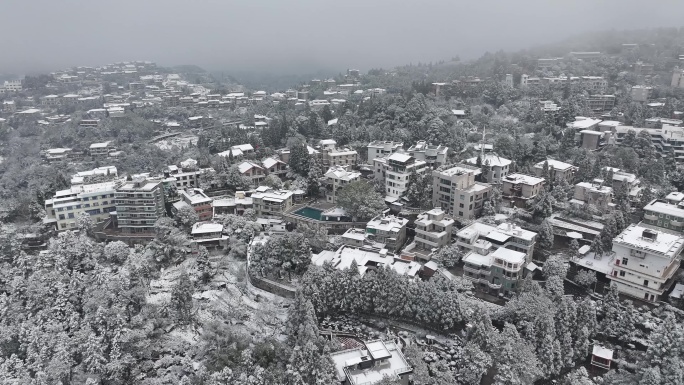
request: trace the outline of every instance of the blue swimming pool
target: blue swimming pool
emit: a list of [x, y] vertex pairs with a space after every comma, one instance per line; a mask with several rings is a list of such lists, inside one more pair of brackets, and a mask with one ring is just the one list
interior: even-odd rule
[[316, 220], [321, 220], [321, 215], [323, 211], [321, 210], [309, 207], [304, 207], [294, 212], [294, 214], [300, 215], [309, 218]]

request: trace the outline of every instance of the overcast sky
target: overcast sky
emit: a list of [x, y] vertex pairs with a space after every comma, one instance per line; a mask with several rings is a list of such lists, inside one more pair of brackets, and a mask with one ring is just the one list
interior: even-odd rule
[[161, 65], [196, 64], [210, 70], [262, 70], [271, 72], [296, 73], [355, 68], [391, 67], [411, 63], [436, 61], [453, 57], [474, 58], [487, 51], [515, 50], [560, 40], [574, 34], [596, 29], [634, 29], [648, 27], [680, 27], [683, 23], [684, 0], [641, 1], [627, 0], [468, 0], [298, 0], [191, 0], [0, 0], [0, 37], [0, 73], [46, 72], [75, 65], [95, 66], [116, 61], [151, 60]]

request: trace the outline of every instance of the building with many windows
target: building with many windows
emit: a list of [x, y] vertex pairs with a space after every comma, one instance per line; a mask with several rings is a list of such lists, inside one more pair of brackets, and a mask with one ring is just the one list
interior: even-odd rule
[[253, 208], [257, 216], [263, 218], [279, 218], [284, 213], [288, 211], [293, 205], [293, 200], [294, 192], [287, 190], [275, 190], [265, 186], [261, 186], [251, 195]]
[[[490, 166], [488, 175], [482, 175], [482, 179], [488, 183], [495, 184], [501, 184], [503, 179], [508, 175], [512, 161], [491, 153], [489, 154], [485, 154], [480, 156], [482, 164]], [[474, 157], [466, 160], [466, 163], [477, 167], [478, 157]]]
[[545, 161], [540, 162], [534, 165], [534, 172], [537, 177], [543, 177], [544, 171], [544, 164], [547, 164], [549, 176], [554, 181], [558, 182], [564, 179], [570, 184], [574, 183], [575, 174], [579, 168], [574, 165], [549, 158]]
[[207, 196], [201, 189], [194, 188], [180, 191], [179, 193], [181, 200], [173, 204], [174, 212], [177, 212], [184, 207], [191, 207], [197, 214], [200, 221], [207, 221], [212, 219], [213, 215], [213, 208], [212, 203], [213, 199]]
[[491, 185], [483, 183], [476, 182], [475, 177], [480, 173], [480, 169], [466, 165], [457, 165], [444, 170], [435, 170], [432, 172], [433, 178], [433, 195], [432, 199], [434, 207], [440, 207], [448, 214], [454, 218], [461, 221], [474, 219], [480, 215], [484, 202], [489, 196], [491, 189]]
[[662, 156], [674, 155], [677, 162], [684, 162], [684, 127], [674, 126], [663, 124], [661, 128], [638, 128], [630, 126], [620, 126], [616, 127], [616, 141], [618, 145], [622, 144], [629, 131], [634, 131], [637, 135], [644, 130], [648, 133], [655, 148]]
[[369, 143], [367, 147], [367, 163], [371, 164], [375, 158], [380, 158], [388, 156], [403, 149], [403, 143], [399, 142], [387, 141], [374, 141]]
[[542, 191], [545, 181], [543, 178], [541, 178], [524, 174], [517, 173], [515, 174], [510, 174], [503, 178], [502, 183], [502, 196], [511, 202], [511, 206], [522, 207], [522, 208], [526, 207], [529, 200], [534, 198]]
[[415, 221], [415, 234], [414, 241], [418, 249], [427, 250], [433, 250], [445, 246], [451, 242], [452, 232], [455, 221], [447, 216], [445, 211], [438, 207], [420, 214]]
[[398, 217], [391, 215], [387, 215], [383, 213], [370, 220], [366, 225], [366, 231], [367, 237], [376, 242], [385, 244], [387, 250], [394, 252], [398, 252], [405, 243], [407, 236], [406, 227], [408, 223], [408, 219]]
[[676, 235], [644, 227], [640, 225], [631, 225], [613, 240], [614, 264], [610, 275], [611, 283], [622, 293], [644, 300], [654, 302], [659, 300], [661, 295], [669, 288], [673, 281], [673, 277], [680, 265], [679, 255], [684, 247], [684, 238], [680, 235]]
[[84, 213], [90, 215], [94, 222], [99, 222], [108, 219], [111, 212], [116, 210], [114, 195], [117, 187], [122, 182], [116, 181], [110, 181], [101, 183], [77, 185], [65, 190], [57, 191], [54, 197], [45, 201], [46, 216], [44, 223], [54, 224], [57, 231], [74, 230], [78, 228], [78, 217]]
[[652, 201], [643, 208], [644, 211], [643, 224], [679, 233], [684, 233], [684, 193], [676, 192], [672, 192], [664, 199], [656, 199]]
[[414, 172], [419, 174], [427, 171], [427, 165], [425, 161], [420, 161], [405, 153], [396, 152], [385, 159], [383, 170], [385, 183], [385, 192], [386, 196], [398, 198], [404, 196], [408, 189], [411, 174]]
[[510, 223], [504, 223], [496, 227], [475, 221], [473, 224], [460, 230], [456, 233], [456, 243], [463, 252], [468, 253], [463, 257], [464, 267], [464, 277], [472, 281], [476, 287], [484, 291], [494, 294], [502, 293], [504, 295], [509, 296], [518, 288], [519, 282], [524, 276], [525, 268], [530, 261], [536, 241], [537, 234], [520, 228]]
[[117, 228], [124, 233], [136, 234], [137, 233], [153, 233], [155, 222], [166, 214], [163, 186], [161, 181], [156, 180], [138, 179], [139, 180], [129, 181], [117, 188], [115, 194], [116, 216]]

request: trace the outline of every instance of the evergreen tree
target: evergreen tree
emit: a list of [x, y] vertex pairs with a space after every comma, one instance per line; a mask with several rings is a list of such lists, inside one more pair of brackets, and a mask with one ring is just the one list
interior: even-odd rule
[[290, 147], [289, 168], [294, 173], [304, 177], [308, 177], [309, 168], [310, 162], [310, 157], [306, 143], [299, 142], [294, 144]]
[[192, 312], [193, 302], [192, 295], [194, 290], [187, 273], [182, 272], [177, 283], [173, 288], [171, 295], [171, 307], [175, 313], [177, 322], [182, 325], [186, 325], [190, 323], [192, 319]]
[[544, 250], [549, 250], [553, 248], [554, 242], [554, 238], [553, 229], [550, 223], [546, 220], [544, 220], [541, 225], [539, 233], [539, 246]]

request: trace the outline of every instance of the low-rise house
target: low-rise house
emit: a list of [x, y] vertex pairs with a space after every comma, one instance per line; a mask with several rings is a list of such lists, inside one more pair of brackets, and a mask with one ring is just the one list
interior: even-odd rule
[[448, 153], [448, 147], [440, 145], [433, 145], [429, 144], [425, 141], [418, 141], [416, 145], [412, 146], [406, 151], [418, 161], [424, 161], [430, 167], [438, 167], [447, 163]]
[[55, 161], [60, 161], [68, 159], [71, 155], [73, 150], [70, 148], [56, 148], [52, 149], [48, 149], [42, 152], [43, 157], [46, 161], [50, 162]]
[[228, 150], [217, 154], [218, 156], [227, 157], [239, 158], [245, 155], [251, 154], [255, 153], [255, 150], [251, 144], [242, 144], [233, 146]]
[[213, 210], [213, 216], [228, 214], [243, 215], [246, 209], [253, 209], [253, 201], [251, 197], [246, 195], [244, 191], [236, 191], [234, 198], [222, 198], [214, 199], [212, 203]]
[[238, 170], [242, 175], [247, 177], [251, 179], [252, 185], [257, 186], [262, 182], [266, 175], [265, 170], [261, 165], [254, 162], [248, 161], [244, 161], [238, 164]]
[[[488, 175], [482, 175], [483, 181], [493, 184], [501, 184], [503, 179], [509, 174], [510, 166], [512, 162], [505, 158], [489, 153], [491, 154], [485, 154], [480, 156], [482, 164], [490, 166]], [[466, 160], [465, 162], [471, 165], [475, 166], [477, 165], [478, 157], [474, 157]]]
[[523, 208], [527, 206], [529, 200], [534, 198], [542, 191], [545, 181], [543, 178], [541, 178], [524, 174], [517, 173], [515, 174], [510, 174], [502, 179], [502, 196], [510, 201], [512, 206], [520, 207]]
[[293, 205], [293, 192], [288, 190], [275, 190], [261, 185], [251, 196], [253, 204], [253, 209], [258, 217], [267, 218], [276, 218], [280, 217], [289, 210]]
[[660, 300], [661, 296], [669, 289], [673, 282], [673, 277], [680, 265], [679, 256], [684, 248], [684, 237], [632, 224], [614, 239], [612, 251], [615, 255], [615, 263], [609, 277], [612, 285], [616, 286], [619, 292], [647, 301], [654, 302]]
[[214, 172], [213, 168], [197, 168], [197, 163], [192, 158], [180, 163], [180, 167], [173, 165], [169, 165], [164, 172], [164, 176], [170, 182], [174, 183], [177, 189], [184, 189], [190, 187], [199, 187], [201, 178], [202, 175]]
[[549, 176], [554, 181], [558, 182], [564, 179], [571, 185], [574, 181], [575, 175], [578, 169], [579, 168], [571, 164], [552, 159], [545, 160], [534, 165], [534, 172], [537, 177], [544, 177], [544, 164], [547, 164]]
[[381, 381], [386, 377], [392, 380], [398, 380], [400, 385], [408, 385], [410, 376], [413, 369], [403, 355], [397, 342], [391, 341], [374, 340], [366, 342], [360, 347], [335, 352], [330, 355], [336, 369], [339, 384], [363, 384], [372, 385]]
[[201, 189], [194, 188], [192, 189], [183, 190], [179, 193], [181, 200], [173, 204], [174, 212], [178, 212], [182, 207], [191, 207], [197, 214], [200, 221], [207, 221], [212, 219], [213, 215], [213, 208], [212, 203], [213, 199], [207, 196]]
[[581, 182], [575, 185], [575, 186], [573, 199], [569, 200], [571, 204], [582, 207], [585, 204], [593, 205], [600, 210], [605, 211], [614, 206], [612, 203], [613, 189], [612, 187], [604, 186], [600, 183], [595, 183]]
[[432, 202], [434, 207], [440, 207], [448, 214], [460, 221], [465, 221], [475, 219], [481, 214], [483, 206], [491, 191], [491, 185], [474, 181], [481, 171], [480, 169], [472, 166], [464, 165], [456, 165], [447, 169], [440, 169], [432, 171], [433, 181], [433, 193]]
[[227, 245], [229, 238], [228, 236], [223, 234], [223, 224], [204, 222], [198, 222], [193, 225], [191, 232], [194, 243], [208, 248], [223, 247]]
[[275, 157], [270, 157], [263, 160], [262, 164], [265, 169], [267, 174], [271, 175], [275, 175], [283, 179], [286, 177], [288, 170], [288, 164]]
[[348, 166], [333, 166], [325, 174], [326, 181], [325, 185], [326, 189], [326, 201], [330, 203], [336, 203], [337, 191], [341, 188], [350, 183], [359, 180], [362, 173], [351, 171]]
[[418, 249], [427, 250], [434, 250], [442, 247], [448, 245], [451, 241], [452, 232], [455, 221], [447, 216], [445, 211], [438, 207], [420, 214], [419, 214], [415, 222], [415, 234], [414, 241]]
[[339, 166], [356, 166], [357, 162], [358, 155], [357, 151], [346, 148], [331, 148], [327, 149], [322, 149], [321, 154], [321, 159], [324, 167]]
[[72, 176], [70, 182], [72, 186], [77, 185], [85, 184], [89, 184], [94, 179], [100, 180], [105, 179], [118, 179], [118, 174], [116, 166], [103, 166], [91, 170], [78, 172]]
[[89, 148], [90, 156], [94, 158], [104, 158], [108, 157], [111, 151], [116, 151], [116, 148], [112, 147], [110, 141], [106, 141], [108, 142], [96, 143], [91, 144]]
[[346, 245], [340, 246], [336, 251], [325, 250], [317, 254], [312, 254], [312, 265], [321, 266], [326, 263], [330, 263], [335, 269], [342, 270], [347, 269], [354, 265], [358, 268], [360, 275], [364, 275], [366, 272], [378, 269], [389, 268], [401, 275], [416, 279], [421, 269], [421, 265], [414, 261], [405, 260], [390, 253], [385, 249], [380, 249], [369, 247], [356, 248]]
[[407, 219], [398, 217], [391, 215], [387, 215], [383, 213], [370, 220], [366, 226], [366, 232], [372, 240], [386, 245], [387, 249], [393, 252], [398, 252], [405, 243], [407, 236], [406, 228], [408, 223]]

